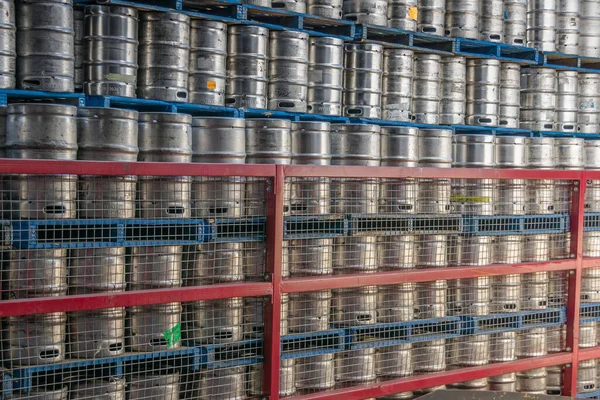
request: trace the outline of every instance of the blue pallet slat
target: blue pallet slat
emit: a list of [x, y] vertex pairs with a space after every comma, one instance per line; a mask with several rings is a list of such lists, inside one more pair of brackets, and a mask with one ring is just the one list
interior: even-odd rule
[[463, 231], [462, 217], [457, 214], [446, 214], [442, 215], [436, 214], [350, 214], [348, 217], [348, 235], [354, 236], [359, 235], [369, 235], [375, 233], [389, 235], [395, 235], [409, 232], [418, 233], [458, 234]]
[[545, 131], [534, 131], [532, 136], [539, 137], [555, 137], [580, 138], [586, 140], [600, 140], [600, 134], [593, 134], [574, 132], [567, 132]]
[[339, 215], [334, 214], [330, 215], [300, 216], [289, 216], [284, 218], [284, 239], [321, 238], [331, 238], [345, 236], [348, 234], [348, 219], [343, 215]]
[[554, 52], [545, 52], [541, 53], [538, 61], [540, 65], [547, 67], [560, 69], [564, 68], [573, 69], [579, 69], [579, 56], [570, 54], [566, 54]]
[[456, 38], [456, 53], [460, 55], [487, 58], [493, 58], [508, 62], [513, 62], [525, 64], [537, 64], [539, 58], [538, 51], [532, 48], [508, 45], [507, 44], [483, 41], [474, 39], [462, 38]]
[[576, 397], [579, 398], [598, 399], [600, 399], [600, 390], [598, 391], [591, 392], [585, 393], [578, 393]]
[[566, 323], [566, 316], [564, 308], [550, 308], [545, 310], [525, 311], [510, 313], [491, 314], [484, 316], [461, 316], [461, 335], [480, 334], [487, 334], [528, 329], [558, 326]]
[[227, 242], [232, 241], [264, 241], [266, 237], [266, 218], [255, 217], [255, 218], [239, 218], [208, 219], [205, 224], [205, 241]]
[[422, 50], [428, 52], [440, 54], [453, 54], [456, 50], [456, 40], [453, 38], [417, 32], [412, 32], [412, 47], [416, 50]]
[[281, 337], [281, 358], [285, 359], [305, 357], [321, 354], [329, 354], [345, 350], [345, 329], [331, 329], [331, 330], [315, 332], [291, 334], [287, 335]]
[[492, 135], [513, 136], [523, 136], [528, 137], [532, 135], [532, 131], [523, 129], [515, 128], [508, 128], [493, 126], [484, 126], [462, 125], [454, 125], [446, 128], [448, 129], [452, 129], [455, 134], [488, 134]]
[[138, 111], [142, 111], [184, 113], [203, 116], [204, 115], [230, 117], [239, 117], [239, 110], [230, 107], [196, 104], [173, 102], [167, 102], [163, 101], [113, 96], [86, 96], [86, 105], [92, 107], [107, 107], [133, 109]]
[[263, 352], [263, 348], [262, 339], [251, 339], [237, 342], [222, 344], [205, 345], [201, 347], [205, 353], [206, 363], [202, 365], [207, 369], [211, 369], [222, 368], [245, 365], [256, 364], [262, 362]]
[[463, 233], [471, 235], [500, 235], [523, 234], [562, 233], [569, 230], [568, 218], [567, 214], [544, 214], [540, 215], [523, 215], [519, 216], [513, 215], [481, 216], [463, 215]]
[[64, 103], [76, 106], [81, 107], [86, 106], [85, 97], [82, 93], [61, 93], [31, 90], [9, 89], [0, 89], [0, 105], [6, 105], [10, 102], [25, 102], [32, 101], [30, 102], [52, 100], [58, 103]]
[[580, 323], [595, 322], [600, 322], [600, 303], [582, 303], [580, 306]]
[[600, 229], [600, 212], [585, 212], [584, 215], [584, 231], [588, 232], [593, 231], [599, 231]]

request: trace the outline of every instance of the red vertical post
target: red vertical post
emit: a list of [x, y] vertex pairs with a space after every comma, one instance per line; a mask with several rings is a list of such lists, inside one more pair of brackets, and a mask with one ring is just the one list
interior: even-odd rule
[[575, 182], [572, 193], [571, 200], [570, 225], [571, 239], [571, 249], [570, 256], [576, 260], [576, 269], [569, 271], [568, 279], [566, 341], [567, 351], [572, 351], [572, 362], [565, 367], [563, 383], [564, 385], [563, 395], [576, 397], [577, 391], [577, 387], [579, 340], [579, 324], [580, 302], [582, 268], [583, 248], [584, 205], [586, 186], [586, 173], [582, 171], [579, 180]]
[[271, 185], [267, 187], [267, 209], [266, 244], [267, 248], [266, 267], [266, 272], [271, 278], [271, 282], [273, 286], [271, 300], [265, 305], [264, 314], [264, 357], [263, 392], [271, 400], [279, 400], [279, 377], [281, 350], [280, 344], [281, 306], [282, 256], [284, 199], [284, 184], [285, 180], [283, 167], [278, 165]]

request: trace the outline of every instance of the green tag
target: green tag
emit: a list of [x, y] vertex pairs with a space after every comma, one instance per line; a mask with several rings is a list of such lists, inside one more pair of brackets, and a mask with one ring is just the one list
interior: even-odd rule
[[181, 325], [177, 323], [174, 327], [163, 332], [163, 336], [166, 341], [167, 341], [168, 345], [169, 349], [170, 348], [176, 344], [181, 340]]

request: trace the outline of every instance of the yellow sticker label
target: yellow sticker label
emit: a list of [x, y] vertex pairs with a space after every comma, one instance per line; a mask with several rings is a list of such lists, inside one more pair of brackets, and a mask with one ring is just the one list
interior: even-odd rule
[[456, 195], [452, 195], [450, 200], [452, 201], [450, 202], [471, 203], [487, 203], [491, 202], [491, 201], [490, 197], [484, 196], [472, 196]]
[[208, 81], [207, 84], [207, 88], [210, 89], [216, 89], [216, 85], [217, 86], [215, 81]]
[[408, 11], [408, 18], [416, 21], [418, 16], [418, 8], [416, 7], [410, 7]]

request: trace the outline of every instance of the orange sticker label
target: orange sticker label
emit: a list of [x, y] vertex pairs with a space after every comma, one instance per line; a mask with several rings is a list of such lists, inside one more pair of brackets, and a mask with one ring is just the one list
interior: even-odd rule
[[216, 85], [217, 86], [215, 81], [208, 81], [207, 84], [207, 88], [210, 89], [216, 89]]
[[416, 21], [418, 16], [418, 8], [416, 7], [411, 7], [408, 11], [408, 18]]

